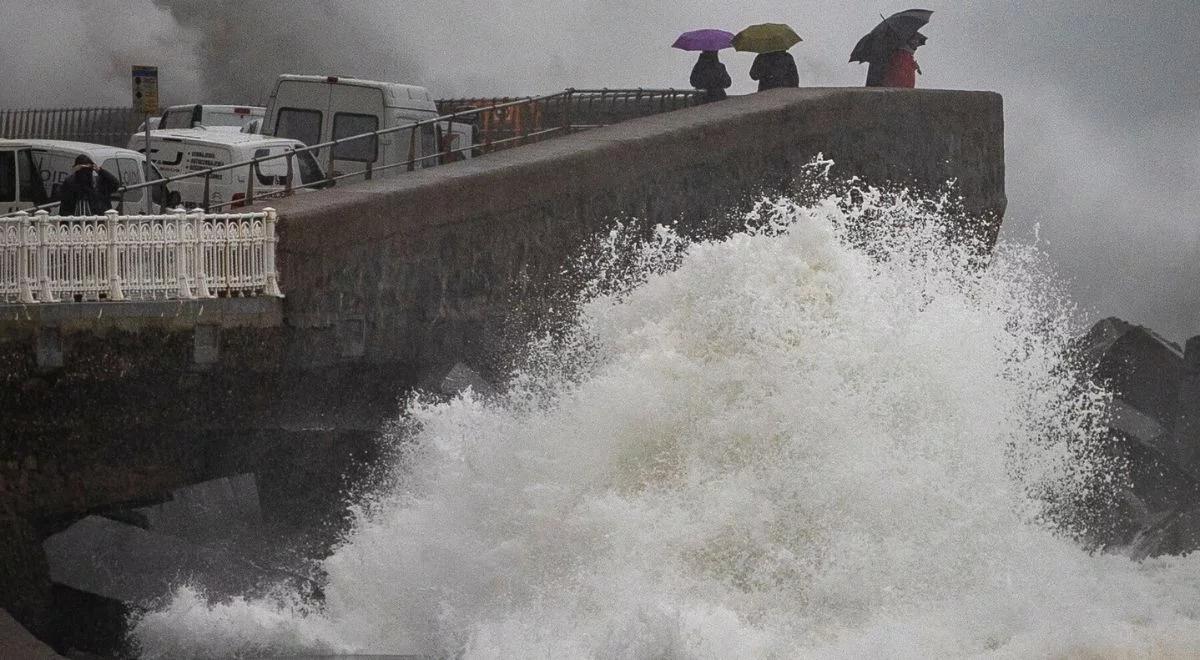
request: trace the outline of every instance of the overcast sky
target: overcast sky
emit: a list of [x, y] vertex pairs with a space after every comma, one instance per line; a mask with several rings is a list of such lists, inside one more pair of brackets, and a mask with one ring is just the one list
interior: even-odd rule
[[[537, 0], [501, 1], [345, 0], [337, 3], [295, 0], [0, 0], [1, 107], [128, 104], [129, 64], [158, 64], [164, 101], [261, 102], [277, 73], [334, 73], [425, 84], [437, 95], [529, 94], [573, 86], [686, 86], [693, 56], [668, 48], [679, 31], [705, 26], [736, 30], [754, 22], [789, 22], [806, 40], [794, 49], [803, 85], [861, 85], [865, 68], [845, 63], [855, 41], [885, 15], [914, 5], [860, 0]], [[1200, 331], [1200, 0], [1165, 0], [1134, 3], [1070, 0], [939, 0], [916, 5], [935, 10], [927, 45], [919, 53], [922, 87], [995, 90], [1005, 95], [1009, 210], [1003, 236], [1030, 241], [1038, 225], [1042, 241], [1092, 318], [1114, 314], [1150, 326], [1177, 340]], [[723, 55], [735, 82], [734, 92], [751, 92], [748, 54]]]

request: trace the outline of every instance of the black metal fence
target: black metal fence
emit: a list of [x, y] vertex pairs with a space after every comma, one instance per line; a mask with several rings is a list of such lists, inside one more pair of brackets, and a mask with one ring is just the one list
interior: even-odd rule
[[142, 115], [127, 107], [98, 107], [86, 108], [0, 110], [0, 137], [14, 139], [47, 139], [68, 140], [124, 147], [128, 144], [131, 135], [143, 120]]

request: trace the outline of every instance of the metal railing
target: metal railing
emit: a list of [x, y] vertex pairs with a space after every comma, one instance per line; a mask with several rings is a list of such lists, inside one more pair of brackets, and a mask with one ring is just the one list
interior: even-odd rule
[[75, 108], [0, 110], [0, 137], [16, 139], [53, 139], [78, 141], [122, 147], [126, 146], [132, 133], [143, 120], [143, 116], [128, 107], [93, 107], [89, 108]]
[[[146, 188], [202, 178], [204, 183], [199, 207], [207, 211], [252, 204], [257, 200], [287, 196], [298, 190], [331, 186], [341, 180], [358, 177], [369, 180], [379, 174], [402, 168], [406, 171], [484, 154], [586, 129], [700, 104], [701, 93], [696, 90], [654, 89], [572, 89], [535, 97], [476, 99], [454, 99], [439, 101], [437, 117], [332, 140], [296, 149], [123, 187], [118, 190], [118, 209], [123, 212], [126, 194]], [[390, 163], [365, 162], [362, 169], [340, 173], [334, 171], [336, 155], [338, 146], [407, 132], [407, 158]], [[246, 186], [239, 199], [211, 203], [212, 176], [247, 167]], [[283, 189], [264, 193], [256, 191], [255, 183], [264, 162], [285, 161]], [[308, 152], [327, 167], [320, 180], [296, 183], [296, 156]], [[448, 141], [455, 123], [468, 123], [474, 127], [472, 144], [453, 146]], [[432, 154], [419, 154], [420, 132], [431, 127], [437, 147]], [[36, 209], [53, 209], [58, 203], [48, 203]]]
[[123, 216], [112, 210], [103, 216], [73, 217], [51, 216], [45, 211], [0, 220], [0, 302], [29, 304], [71, 301], [178, 300], [227, 296], [280, 296], [275, 266], [276, 212], [269, 208], [259, 213], [213, 214], [179, 209], [172, 214]]

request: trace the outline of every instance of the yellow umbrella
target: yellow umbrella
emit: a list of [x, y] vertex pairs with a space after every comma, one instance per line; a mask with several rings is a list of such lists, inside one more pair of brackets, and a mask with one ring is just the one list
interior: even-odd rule
[[803, 39], [789, 26], [785, 24], [768, 23], [749, 26], [733, 37], [733, 45], [737, 51], [746, 51], [758, 53], [785, 51]]

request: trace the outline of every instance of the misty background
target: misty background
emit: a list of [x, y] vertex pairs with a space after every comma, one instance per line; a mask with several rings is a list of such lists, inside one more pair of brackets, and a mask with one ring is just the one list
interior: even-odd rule
[[[535, 94], [569, 87], [685, 87], [695, 55], [668, 48], [679, 32], [708, 26], [735, 31], [756, 22], [789, 22], [806, 40], [793, 49], [803, 86], [861, 85], [866, 67], [845, 62], [854, 43], [886, 14], [916, 6], [936, 10], [921, 51], [919, 87], [994, 90], [1005, 95], [1009, 209], [1001, 238], [1039, 243], [1055, 262], [1089, 321], [1112, 314], [1152, 327], [1176, 341], [1200, 332], [1200, 38], [1200, 0], [1162, 0], [1137, 4], [1054, 0], [932, 1], [921, 3], [850, 0], [694, 0], [522, 0], [518, 2], [355, 0], [334, 3], [311, 0], [0, 0], [3, 11], [0, 27], [0, 108], [129, 105], [129, 65], [157, 65], [163, 103], [204, 102], [263, 103], [276, 74], [287, 72], [349, 75], [425, 85], [438, 97]], [[727, 51], [721, 55], [735, 81], [734, 94], [754, 91], [746, 75], [753, 56]]]

